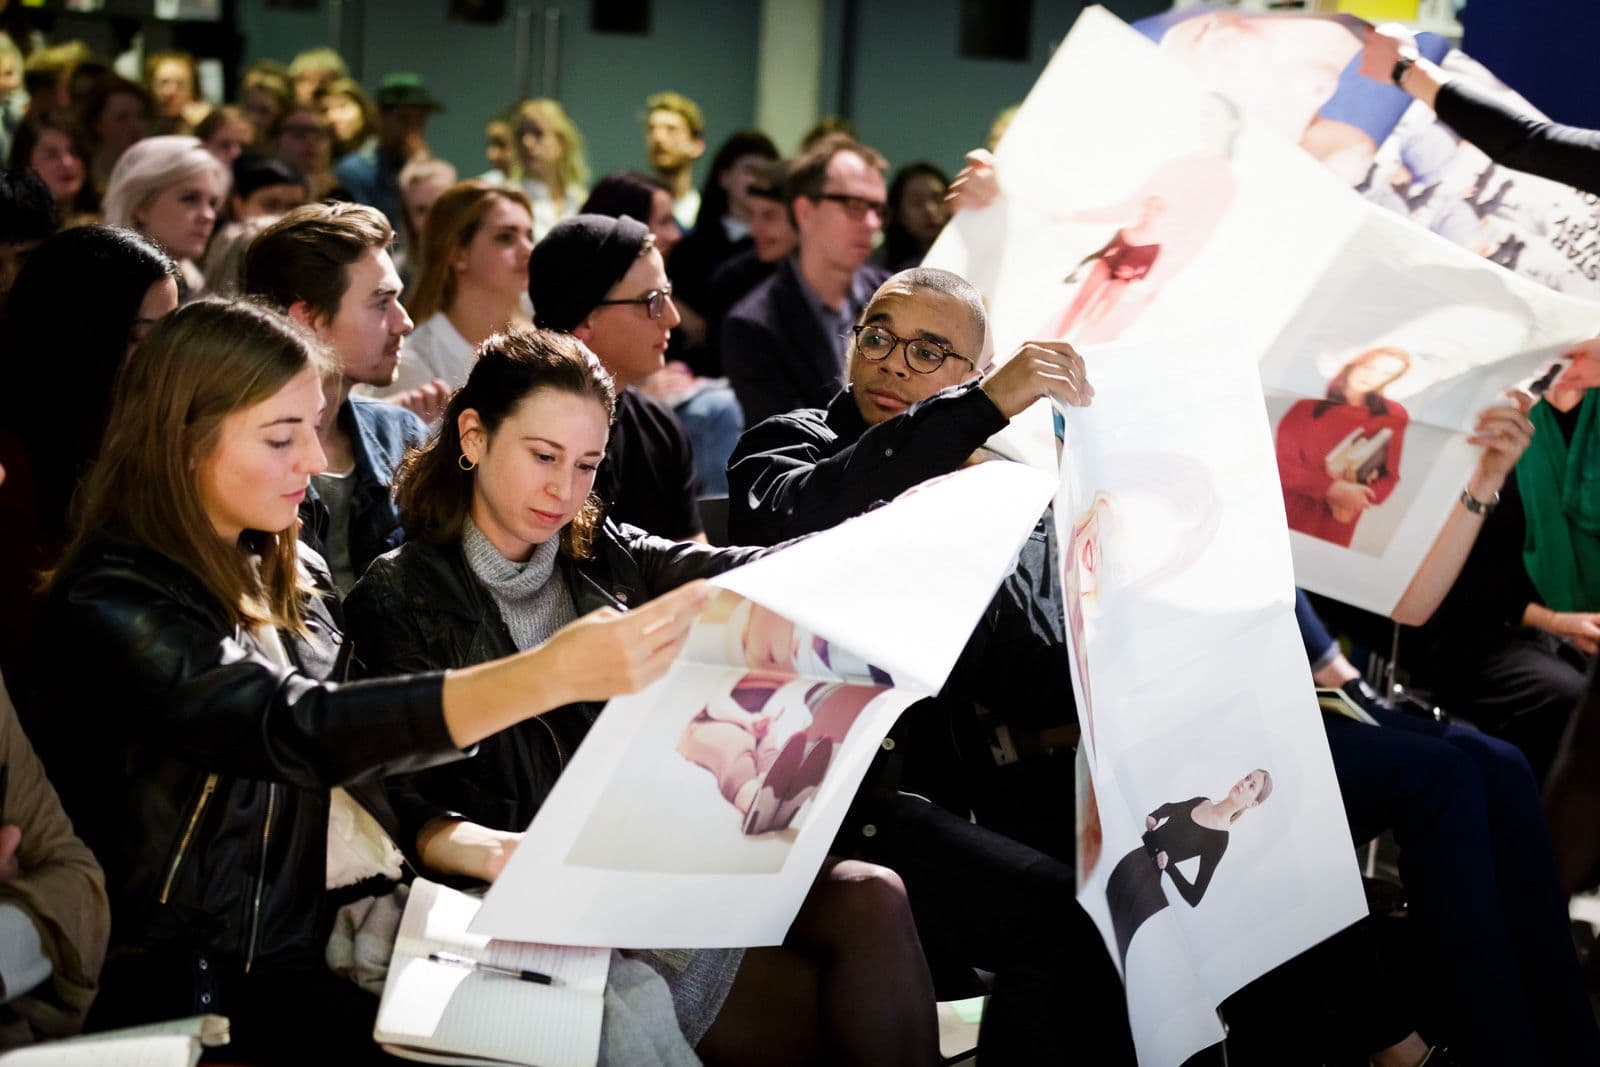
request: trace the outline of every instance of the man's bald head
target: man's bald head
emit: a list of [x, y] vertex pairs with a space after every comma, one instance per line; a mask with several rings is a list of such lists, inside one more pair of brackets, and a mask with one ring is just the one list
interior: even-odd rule
[[896, 291], [912, 293], [925, 292], [938, 293], [960, 303], [968, 313], [972, 332], [968, 338], [956, 342], [957, 349], [979, 363], [987, 331], [987, 313], [981, 294], [971, 283], [956, 273], [938, 268], [914, 267], [899, 272], [889, 278], [879, 287], [863, 314], [863, 321], [870, 317], [873, 305], [885, 292]]

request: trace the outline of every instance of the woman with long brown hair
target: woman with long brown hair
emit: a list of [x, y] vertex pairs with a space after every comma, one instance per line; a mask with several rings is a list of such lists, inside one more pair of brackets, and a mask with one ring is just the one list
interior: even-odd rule
[[[156, 1021], [200, 1010], [222, 1012], [233, 1021], [229, 1059], [247, 1062], [367, 1062], [379, 1057], [370, 1036], [377, 1000], [334, 978], [322, 961], [334, 903], [324, 891], [331, 807], [385, 817], [382, 802], [329, 791], [373, 773], [414, 770], [446, 759], [517, 722], [578, 700], [605, 699], [648, 683], [668, 666], [706, 598], [696, 584], [639, 611], [578, 619], [530, 650], [470, 669], [338, 686], [324, 679], [343, 676], [336, 597], [323, 564], [297, 541], [298, 511], [310, 478], [327, 465], [315, 430], [323, 402], [322, 357], [315, 340], [285, 317], [244, 302], [202, 300], [167, 316], [144, 340], [118, 380], [104, 446], [80, 490], [73, 538], [51, 583], [38, 634], [47, 726], [41, 747], [75, 825], [106, 868], [115, 931], [93, 1023], [100, 1026]], [[428, 842], [397, 839], [420, 863], [439, 863]]]
[[421, 241], [421, 273], [415, 280], [407, 311], [418, 325], [406, 342], [406, 353], [395, 382], [383, 395], [406, 392], [437, 380], [452, 390], [464, 383], [475, 359], [477, 346], [493, 333], [515, 324], [532, 324], [527, 296], [528, 262], [534, 242], [531, 204], [521, 191], [471, 179], [451, 186], [434, 202], [425, 219]]

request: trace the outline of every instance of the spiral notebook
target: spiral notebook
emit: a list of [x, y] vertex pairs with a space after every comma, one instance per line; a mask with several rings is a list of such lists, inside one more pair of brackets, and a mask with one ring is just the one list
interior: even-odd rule
[[[604, 990], [610, 955], [609, 949], [554, 946], [493, 940], [465, 932], [482, 900], [419, 878], [412, 886], [398, 934], [373, 1036], [392, 1055], [433, 1063], [536, 1065], [540, 1067], [594, 1067], [598, 1057]], [[503, 974], [476, 970], [463, 960], [552, 976], [552, 984], [539, 984]], [[436, 962], [429, 954], [441, 954], [457, 962]]]

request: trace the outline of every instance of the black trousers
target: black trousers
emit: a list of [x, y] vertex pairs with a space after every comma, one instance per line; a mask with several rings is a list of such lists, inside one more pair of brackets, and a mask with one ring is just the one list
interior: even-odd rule
[[904, 882], [920, 938], [936, 975], [952, 964], [994, 972], [995, 982], [980, 1034], [979, 1060], [991, 1064], [1092, 1064], [1110, 1066], [1135, 1063], [1122, 985], [1100, 935], [1076, 900], [1073, 869], [1031, 848], [976, 825], [918, 797], [895, 793], [861, 798], [836, 849], [894, 869]]
[[1585, 692], [1586, 676], [1593, 662], [1569, 643], [1536, 628], [1507, 628], [1487, 640], [1446, 642], [1431, 651], [1426, 678], [1437, 699], [1447, 711], [1522, 749], [1540, 782], [1547, 776], [1568, 721]]

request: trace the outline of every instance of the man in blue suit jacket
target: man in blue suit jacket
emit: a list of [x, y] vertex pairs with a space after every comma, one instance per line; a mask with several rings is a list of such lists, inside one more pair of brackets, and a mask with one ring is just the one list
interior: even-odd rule
[[880, 154], [844, 135], [829, 135], [794, 160], [783, 190], [799, 235], [798, 250], [768, 279], [733, 306], [724, 321], [721, 345], [725, 369], [749, 426], [796, 408], [824, 408], [843, 386], [844, 360], [850, 328], [888, 273], [867, 262], [883, 224], [886, 190], [883, 174], [886, 163]]

